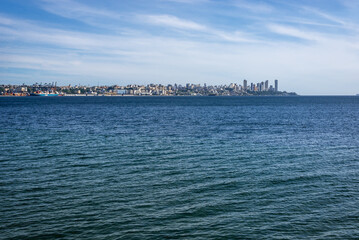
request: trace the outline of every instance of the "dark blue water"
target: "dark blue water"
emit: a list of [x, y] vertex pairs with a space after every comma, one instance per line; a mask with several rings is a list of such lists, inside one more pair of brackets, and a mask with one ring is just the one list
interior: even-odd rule
[[39, 97], [5, 98], [0, 99], [0, 239], [359, 239], [359, 97], [65, 97], [43, 98]]

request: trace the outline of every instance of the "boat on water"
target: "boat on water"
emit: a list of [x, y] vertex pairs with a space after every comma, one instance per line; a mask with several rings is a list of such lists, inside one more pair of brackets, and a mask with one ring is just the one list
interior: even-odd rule
[[35, 92], [30, 94], [30, 96], [60, 96], [60, 94], [56, 92], [47, 92], [37, 91]]

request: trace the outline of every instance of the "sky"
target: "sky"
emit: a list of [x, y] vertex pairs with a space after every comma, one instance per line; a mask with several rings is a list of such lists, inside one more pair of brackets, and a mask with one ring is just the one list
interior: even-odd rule
[[273, 85], [275, 79], [279, 79], [279, 89], [304, 95], [350, 95], [359, 93], [359, 1], [349, 0], [150, 0], [0, 0], [0, 84], [25, 84], [57, 82], [58, 85], [119, 85], [156, 83], [161, 84], [184, 84], [188, 83], [216, 85], [235, 83], [242, 84], [244, 79], [255, 83], [267, 80]]

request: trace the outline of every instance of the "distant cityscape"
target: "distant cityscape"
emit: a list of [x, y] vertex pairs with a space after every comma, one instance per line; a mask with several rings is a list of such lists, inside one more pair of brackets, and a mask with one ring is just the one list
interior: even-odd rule
[[270, 95], [280, 95], [278, 96], [297, 95], [293, 92], [279, 91], [279, 81], [274, 79], [274, 85], [269, 85], [269, 80], [264, 81], [257, 83], [250, 83], [246, 80], [243, 80], [243, 84], [232, 83], [228, 85], [205, 85], [187, 83], [186, 85], [176, 84], [171, 84], [165, 85], [159, 84], [137, 85], [134, 84], [125, 86], [114, 85], [108, 86], [83, 86], [79, 85], [57, 86], [57, 82], [47, 83], [37, 83], [30, 85], [0, 85], [0, 95], [5, 96], [247, 96]]

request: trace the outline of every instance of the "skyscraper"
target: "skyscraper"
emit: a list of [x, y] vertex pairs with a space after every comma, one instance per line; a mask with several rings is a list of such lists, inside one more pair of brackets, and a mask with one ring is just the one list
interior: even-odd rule
[[269, 81], [267, 79], [265, 82], [265, 91], [268, 91], [269, 83]]
[[246, 92], [247, 88], [247, 80], [244, 79], [243, 82], [243, 88]]
[[278, 80], [275, 80], [275, 92], [278, 92]]

